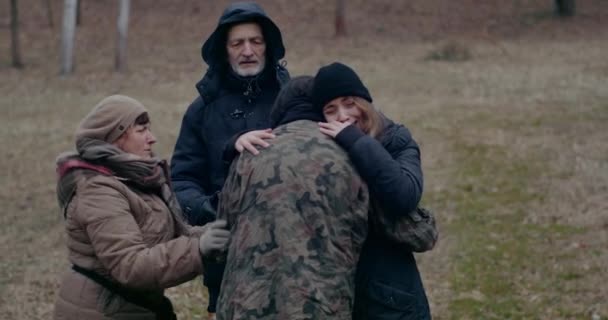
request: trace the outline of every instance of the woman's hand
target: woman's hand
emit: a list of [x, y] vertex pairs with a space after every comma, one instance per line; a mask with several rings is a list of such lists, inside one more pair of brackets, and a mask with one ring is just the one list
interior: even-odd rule
[[225, 251], [229, 242], [230, 236], [230, 231], [226, 230], [227, 224], [226, 220], [216, 220], [216, 221], [208, 223], [205, 231], [199, 239], [199, 250], [202, 256], [206, 256], [215, 251]]
[[325, 134], [333, 138], [335, 138], [343, 129], [347, 127], [353, 123], [352, 121], [341, 122], [337, 121], [332, 121], [327, 123], [323, 122], [319, 122], [320, 131]]
[[276, 137], [272, 132], [272, 129], [265, 129], [259, 130], [250, 131], [240, 136], [235, 143], [235, 149], [241, 154], [245, 149], [254, 155], [260, 154], [256, 146], [266, 148], [270, 146], [270, 145], [266, 140], [272, 139]]

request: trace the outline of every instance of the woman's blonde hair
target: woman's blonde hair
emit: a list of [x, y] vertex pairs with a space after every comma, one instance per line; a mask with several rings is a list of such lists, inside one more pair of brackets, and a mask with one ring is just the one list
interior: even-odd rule
[[367, 134], [374, 138], [376, 138], [382, 131], [384, 127], [382, 116], [378, 110], [374, 107], [372, 103], [363, 98], [355, 96], [352, 96], [353, 101], [355, 102], [355, 106], [361, 111], [361, 118], [358, 123], [362, 131]]

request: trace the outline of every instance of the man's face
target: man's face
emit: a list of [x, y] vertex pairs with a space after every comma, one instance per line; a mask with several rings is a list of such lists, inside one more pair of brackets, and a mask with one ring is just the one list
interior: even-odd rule
[[228, 61], [235, 73], [241, 76], [253, 76], [258, 74], [264, 69], [265, 63], [265, 54], [266, 46], [262, 31], [259, 25], [255, 23], [244, 23], [233, 26], [229, 31], [227, 37], [226, 47], [228, 55]]

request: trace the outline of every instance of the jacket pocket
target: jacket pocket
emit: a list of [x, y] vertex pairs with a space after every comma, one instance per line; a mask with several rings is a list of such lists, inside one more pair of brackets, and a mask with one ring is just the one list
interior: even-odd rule
[[418, 320], [416, 297], [412, 294], [383, 283], [375, 281], [371, 281], [368, 286], [367, 291], [367, 306], [366, 311], [368, 319], [376, 319], [380, 320], [389, 319], [394, 319], [405, 320], [414, 319]]

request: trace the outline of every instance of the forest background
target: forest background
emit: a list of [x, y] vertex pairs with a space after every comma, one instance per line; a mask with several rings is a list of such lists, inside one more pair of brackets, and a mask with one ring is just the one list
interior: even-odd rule
[[[575, 16], [557, 17], [552, 0], [428, 0], [424, 1], [356, 0], [344, 2], [345, 36], [335, 37], [335, 1], [264, 0], [259, 2], [282, 29], [287, 50], [286, 63], [292, 75], [314, 74], [320, 66], [338, 60], [353, 66], [367, 84], [379, 109], [408, 127], [421, 146], [425, 180], [424, 205], [433, 209], [439, 222], [440, 241], [434, 250], [417, 256], [435, 319], [608, 319], [608, 99], [608, 0], [577, 0]], [[164, 1], [131, 0], [126, 67], [122, 73], [113, 70], [119, 0], [81, 0], [80, 20], [75, 32], [74, 72], [60, 77], [60, 51], [63, 1], [19, 0], [19, 37], [23, 69], [12, 68], [9, 1], [0, 2], [0, 100], [2, 156], [0, 162], [5, 178], [0, 179], [0, 319], [49, 319], [61, 275], [68, 267], [62, 218], [55, 199], [55, 156], [73, 148], [73, 133], [80, 119], [103, 97], [119, 92], [139, 99], [151, 109], [153, 130], [159, 139], [156, 150], [165, 159], [171, 156], [183, 113], [197, 94], [194, 86], [207, 68], [200, 58], [200, 46], [213, 29], [227, 1], [168, 0]], [[199, 280], [168, 290], [181, 319], [199, 319], [205, 315], [206, 294]]]

